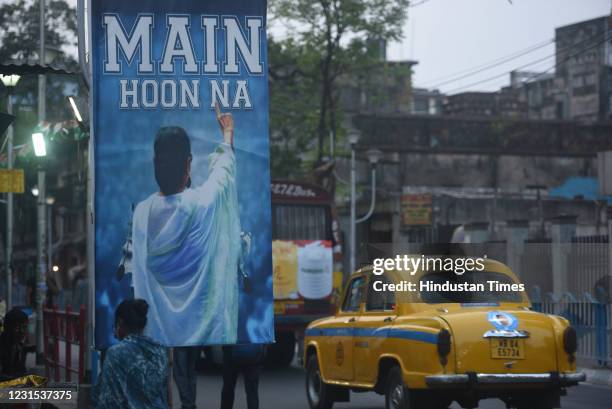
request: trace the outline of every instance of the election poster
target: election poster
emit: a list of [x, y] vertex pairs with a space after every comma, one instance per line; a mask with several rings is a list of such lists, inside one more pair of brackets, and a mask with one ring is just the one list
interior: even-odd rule
[[93, 136], [94, 140], [95, 266], [95, 347], [104, 349], [115, 342], [113, 335], [114, 310], [124, 299], [143, 298], [149, 305], [145, 334], [166, 346], [216, 345], [274, 342], [269, 155], [266, 29], [266, 0], [205, 1], [168, 0], [93, 0], [91, 14]]

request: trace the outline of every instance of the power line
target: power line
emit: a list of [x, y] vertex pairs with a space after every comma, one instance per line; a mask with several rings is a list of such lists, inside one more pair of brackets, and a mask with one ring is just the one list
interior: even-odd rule
[[[553, 54], [553, 55], [539, 59], [521, 66], [509, 71], [463, 86], [448, 91], [447, 94], [455, 93], [462, 90], [506, 76], [514, 71], [520, 70], [527, 67], [537, 64], [557, 55], [558, 54]], [[563, 64], [576, 56], [600, 45], [612, 38], [612, 36], [604, 37], [604, 39], [567, 57], [562, 61], [556, 64], [544, 71], [536, 74], [534, 77], [530, 77], [527, 81], [545, 74], [551, 70]], [[582, 44], [601, 36], [601, 34], [588, 38], [577, 44]], [[565, 51], [576, 46], [577, 45], [570, 45], [561, 51]], [[605, 36], [606, 33], [602, 34]]]
[[416, 7], [424, 4], [432, 0], [421, 0], [414, 3], [411, 2], [408, 7]]
[[472, 67], [460, 70], [454, 73], [450, 74], [446, 74], [442, 76], [424, 82], [424, 86], [428, 86], [426, 84], [436, 83], [439, 81], [443, 81], [456, 76], [460, 75], [500, 62], [500, 61], [517, 55], [530, 50], [534, 49], [538, 49], [542, 46], [544, 46], [554, 42], [554, 39], [550, 39], [543, 42], [541, 42], [528, 47], [494, 59]]
[[508, 56], [483, 66], [472, 68], [469, 72], [462, 74], [454, 74], [460, 76], [454, 76], [449, 78], [430, 87], [431, 88], [438, 88], [441, 86], [464, 79], [489, 70], [531, 53], [549, 45], [555, 42], [553, 38], [545, 42], [529, 48], [522, 51], [516, 52]]

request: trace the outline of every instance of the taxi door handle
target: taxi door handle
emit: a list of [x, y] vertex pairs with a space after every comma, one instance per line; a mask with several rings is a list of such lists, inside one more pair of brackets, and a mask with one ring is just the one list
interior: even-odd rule
[[354, 317], [352, 318], [351, 318], [347, 321], [345, 322], [348, 323], [352, 323], [356, 321]]
[[394, 319], [394, 317], [387, 317], [382, 321], [385, 322], [392, 322]]

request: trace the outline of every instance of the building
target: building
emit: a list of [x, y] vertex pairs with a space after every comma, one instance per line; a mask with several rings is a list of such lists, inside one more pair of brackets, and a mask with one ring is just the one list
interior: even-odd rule
[[[550, 121], [507, 118], [462, 118], [446, 116], [384, 115], [363, 114], [355, 117], [355, 124], [363, 136], [358, 148], [358, 216], [368, 211], [370, 175], [365, 152], [374, 147], [386, 153], [377, 173], [376, 205], [374, 214], [368, 222], [359, 225], [358, 243], [450, 242], [455, 230], [461, 226], [476, 226], [485, 240], [505, 240], [508, 223], [520, 220], [528, 227], [529, 239], [543, 239], [551, 236], [551, 219], [574, 215], [578, 234], [596, 234], [606, 227], [605, 208], [609, 198], [600, 197], [593, 185], [597, 183], [597, 151], [612, 150], [612, 124], [584, 124], [574, 121]], [[343, 231], [348, 231], [348, 197], [338, 197]], [[338, 174], [348, 174], [349, 159], [339, 159]]]
[[605, 16], [557, 28], [555, 33], [556, 45], [556, 73], [557, 103], [561, 105], [557, 109], [563, 113], [563, 118], [587, 121], [605, 120], [612, 118], [611, 102], [612, 90], [612, 39], [610, 33], [612, 26], [612, 16]]
[[416, 115], [441, 115], [443, 111], [444, 95], [438, 89], [431, 90], [423, 88], [412, 88], [412, 94], [411, 99], [412, 103], [410, 113]]

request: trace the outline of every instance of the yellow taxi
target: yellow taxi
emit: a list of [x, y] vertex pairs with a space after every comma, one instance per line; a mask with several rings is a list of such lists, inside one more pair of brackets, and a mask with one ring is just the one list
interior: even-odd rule
[[[410, 274], [404, 271], [387, 271], [382, 275], [374, 275], [371, 267], [361, 269], [352, 275], [346, 286], [336, 315], [310, 323], [307, 329], [304, 344], [304, 360], [306, 368], [306, 394], [311, 409], [330, 409], [335, 402], [349, 402], [349, 391], [372, 391], [385, 395], [386, 409], [426, 409], [447, 408], [454, 400], [467, 409], [477, 407], [480, 399], [499, 398], [510, 408], [537, 409], [560, 407], [560, 398], [566, 388], [584, 380], [584, 374], [576, 372], [577, 333], [565, 318], [533, 311], [530, 302], [517, 277], [506, 265], [486, 259], [483, 271], [475, 271], [461, 275], [420, 271]], [[479, 284], [478, 291], [457, 291], [457, 284], [470, 285]], [[455, 286], [431, 291], [431, 287], [445, 282]]]

